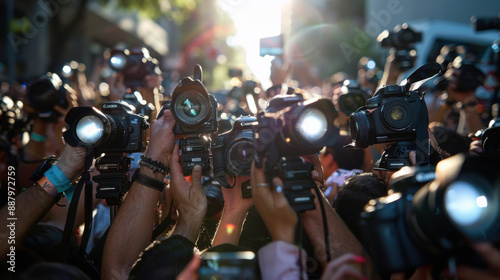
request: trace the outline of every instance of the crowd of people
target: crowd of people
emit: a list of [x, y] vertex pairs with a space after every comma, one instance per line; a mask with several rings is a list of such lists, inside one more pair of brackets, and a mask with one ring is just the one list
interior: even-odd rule
[[[215, 169], [206, 171], [202, 164], [184, 165], [184, 134], [178, 132], [179, 118], [162, 101], [172, 100], [172, 91], [188, 83], [179, 76], [171, 89], [164, 89], [158, 63], [141, 49], [134, 51], [149, 62], [119, 69], [111, 67], [114, 53], [106, 53], [94, 71], [87, 76], [81, 64], [71, 62], [62, 75], [48, 73], [24, 85], [2, 83], [1, 164], [2, 208], [0, 216], [4, 222], [15, 216], [15, 231], [12, 244], [6, 237], [13, 236], [9, 227], [0, 228], [3, 279], [323, 279], [500, 279], [500, 251], [497, 246], [500, 232], [475, 239], [459, 231], [452, 233], [462, 236], [447, 253], [424, 252], [423, 262], [417, 265], [403, 265], [399, 271], [384, 268], [396, 266], [375, 251], [383, 249], [367, 242], [366, 235], [378, 236], [382, 230], [372, 234], [362, 222], [362, 217], [380, 202], [389, 205], [394, 194], [409, 192], [395, 187], [395, 177], [422, 165], [415, 150], [403, 154], [407, 166], [400, 170], [383, 168], [380, 163], [395, 141], [378, 143], [357, 149], [346, 148], [353, 140], [349, 116], [387, 85], [397, 85], [404, 71], [393, 55], [388, 57], [380, 81], [366, 65], [367, 58], [360, 60], [358, 77], [336, 72], [327, 84], [308, 89], [290, 86], [291, 61], [273, 61], [270, 77], [273, 87], [265, 89], [257, 82], [241, 74], [232, 78], [233, 89], [216, 93], [218, 130], [208, 136], [212, 139], [231, 129], [238, 118], [244, 116], [256, 117], [260, 112], [277, 113], [267, 107], [271, 100], [287, 95], [309, 100], [326, 97], [335, 109], [335, 139], [317, 153], [300, 155], [303, 166], [311, 166], [309, 179], [315, 184], [308, 190], [313, 206], [310, 210], [294, 211], [285, 177], [266, 170], [266, 157], [260, 158], [238, 174], [224, 173], [225, 186], [214, 180]], [[436, 179], [440, 168], [457, 173], [462, 169], [448, 162], [458, 156], [478, 158], [499, 156], [494, 137], [487, 150], [482, 135], [498, 125], [499, 104], [476, 98], [475, 91], [484, 83], [484, 74], [474, 65], [474, 57], [463, 48], [442, 62], [443, 74], [419, 90], [433, 97], [425, 110], [428, 114], [429, 168], [437, 166]], [[112, 146], [96, 151], [92, 145], [73, 145], [70, 135], [76, 128], [68, 127], [67, 115], [73, 108], [94, 106], [99, 111], [106, 102], [124, 100], [150, 125], [145, 131], [145, 149], [132, 153], [115, 151]], [[119, 166], [98, 162], [106, 148], [116, 154], [126, 154], [125, 172], [111, 181], [91, 180]], [[103, 195], [105, 186], [124, 186], [125, 190], [115, 200]], [[492, 178], [491, 189], [493, 203], [498, 197], [498, 178]], [[402, 246], [388, 226], [384, 237], [395, 241], [390, 247]], [[87, 127], [82, 131], [75, 131], [79, 138], [93, 138], [92, 131]], [[460, 261], [462, 252], [477, 255], [479, 261]], [[490, 214], [498, 220], [498, 204]], [[202, 75], [195, 70], [194, 78], [202, 82]], [[475, 232], [474, 224], [468, 224], [467, 232]], [[258, 152], [250, 152], [250, 162]], [[183, 106], [197, 112], [200, 108]]]

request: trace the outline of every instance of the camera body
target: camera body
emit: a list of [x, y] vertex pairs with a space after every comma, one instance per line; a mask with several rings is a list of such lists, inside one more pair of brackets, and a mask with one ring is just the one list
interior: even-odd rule
[[396, 173], [391, 187], [399, 192], [369, 202], [361, 215], [361, 227], [363, 231], [365, 245], [380, 271], [386, 273], [408, 271], [424, 265], [433, 264], [438, 271], [452, 260], [459, 264], [485, 268], [485, 264], [468, 245], [469, 241], [480, 242], [491, 242], [498, 245], [500, 229], [499, 225], [500, 215], [498, 211], [498, 204], [500, 200], [500, 179], [497, 174], [499, 169], [498, 157], [470, 157], [460, 154], [441, 161], [436, 167], [435, 178], [429, 168], [411, 167]]
[[29, 83], [26, 95], [29, 105], [36, 110], [39, 118], [47, 122], [55, 122], [60, 115], [53, 107], [57, 105], [63, 108], [68, 108], [68, 102], [66, 98], [66, 90], [64, 89], [64, 85], [61, 79], [56, 73], [48, 73]]
[[254, 146], [253, 127], [256, 123], [257, 119], [255, 117], [247, 116], [242, 116], [235, 120], [233, 124], [232, 129], [219, 135], [213, 140], [212, 144], [213, 168], [215, 177], [228, 175], [243, 176], [249, 176], [252, 162], [254, 157]]
[[125, 86], [129, 88], [145, 87], [146, 85], [144, 81], [145, 76], [152, 74], [159, 74], [159, 65], [158, 61], [150, 56], [149, 51], [145, 48], [140, 48], [136, 49], [131, 49], [119, 50], [115, 49], [110, 51], [109, 56], [109, 65], [115, 71], [123, 73]]
[[279, 175], [283, 182], [283, 192], [290, 205], [295, 211], [300, 212], [315, 209], [314, 196], [311, 192], [311, 189], [316, 187], [313, 179], [311, 173], [314, 169], [313, 165], [304, 161], [301, 157], [283, 157], [278, 164]]
[[392, 33], [387, 30], [383, 31], [378, 37], [377, 39], [381, 47], [391, 48], [391, 54], [395, 55], [395, 60], [400, 66], [403, 71], [405, 71], [412, 68], [414, 64], [416, 57], [416, 51], [413, 47], [413, 44], [422, 41], [422, 32], [417, 32], [410, 28], [407, 23], [401, 25], [397, 25], [394, 29]]
[[205, 176], [207, 177], [203, 177], [201, 182], [203, 191], [205, 192], [207, 199], [207, 210], [206, 217], [212, 217], [216, 215], [221, 212], [224, 207], [224, 200], [220, 184], [210, 176]]
[[141, 94], [137, 91], [136, 91], [132, 93], [126, 93], [123, 98], [123, 102], [124, 101], [135, 108], [134, 112], [139, 115], [141, 115], [145, 117], [148, 122], [151, 122], [152, 118], [152, 114], [154, 110], [155, 109], [153, 104], [149, 103], [143, 99], [142, 98]]
[[350, 116], [350, 127], [351, 135], [355, 147], [364, 148], [374, 144], [381, 143], [404, 141], [411, 141], [416, 139], [416, 131], [420, 112], [426, 105], [423, 97], [416, 91], [408, 91], [405, 86], [389, 85], [381, 88], [376, 92], [372, 98], [368, 99], [365, 107], [359, 109]]
[[202, 174], [207, 177], [210, 173], [210, 157], [208, 152], [210, 148], [210, 140], [206, 137], [190, 137], [188, 138], [183, 138], [179, 139], [179, 147], [182, 154], [181, 159], [183, 170], [184, 176], [190, 176], [195, 165], [200, 165], [202, 168]]
[[114, 101], [103, 103], [101, 112], [93, 107], [76, 107], [71, 109], [68, 113], [65, 120], [71, 128], [64, 132], [65, 140], [72, 146], [93, 146], [97, 155], [104, 153], [131, 153], [144, 151], [146, 146], [146, 129], [150, 127], [143, 116], [134, 113], [133, 108], [124, 101]]

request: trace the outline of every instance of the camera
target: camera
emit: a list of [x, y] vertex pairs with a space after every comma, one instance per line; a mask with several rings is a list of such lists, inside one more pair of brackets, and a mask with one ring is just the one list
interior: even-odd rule
[[384, 47], [391, 48], [391, 54], [394, 54], [395, 58], [395, 62], [399, 64], [402, 70], [407, 70], [412, 68], [414, 64], [416, 56], [416, 51], [413, 47], [413, 44], [422, 41], [422, 32], [417, 32], [410, 28], [406, 22], [404, 24], [396, 26], [392, 32], [385, 30], [378, 36], [377, 40], [380, 44], [380, 46]]
[[57, 105], [63, 108], [68, 108], [68, 102], [66, 98], [66, 91], [63, 82], [57, 74], [50, 72], [29, 83], [27, 90], [26, 96], [28, 104], [36, 110], [39, 118], [47, 122], [55, 122], [60, 115], [53, 107]]
[[370, 96], [367, 91], [363, 90], [358, 84], [357, 80], [345, 80], [341, 88], [341, 92], [338, 102], [340, 111], [349, 116], [359, 108], [365, 105], [367, 100]]
[[147, 101], [143, 99], [141, 94], [137, 91], [132, 91], [134, 92], [126, 93], [123, 97], [123, 101], [124, 101], [135, 108], [134, 111], [137, 114], [145, 117], [145, 118], [149, 123], [152, 119], [152, 114], [154, 110], [155, 109], [153, 104], [149, 103], [147, 103]]
[[141, 152], [145, 150], [146, 144], [146, 129], [150, 127], [143, 116], [135, 114], [132, 107], [123, 101], [115, 101], [113, 102], [107, 102], [102, 105], [102, 112], [94, 107], [76, 107], [71, 109], [66, 116], [65, 121], [69, 125], [69, 129], [63, 134], [66, 141], [72, 146], [93, 146], [97, 155], [104, 153], [126, 153]]
[[226, 175], [243, 176], [249, 176], [254, 155], [254, 146], [253, 127], [256, 123], [257, 119], [255, 117], [247, 116], [242, 116], [235, 120], [233, 124], [232, 129], [219, 135], [213, 140], [212, 144], [213, 170], [215, 179], [219, 181], [223, 187], [229, 187], [226, 179]]
[[500, 212], [498, 211], [500, 203], [500, 179], [497, 174], [500, 167], [498, 158], [486, 157], [466, 157], [463, 153], [441, 161], [436, 167], [435, 180], [431, 169], [415, 167], [408, 168], [400, 174], [394, 173], [393, 188], [396, 183], [400, 191], [369, 202], [361, 215], [361, 225], [364, 235], [365, 245], [379, 270], [384, 273], [407, 271], [425, 265], [434, 264], [438, 271], [452, 260], [459, 264], [465, 264], [480, 267], [485, 265], [467, 245], [468, 241], [497, 243], [500, 239]]
[[224, 200], [220, 184], [210, 176], [205, 176], [207, 177], [203, 177], [201, 182], [203, 191], [205, 192], [207, 199], [207, 210], [206, 217], [212, 217], [216, 215], [221, 212], [224, 207]]
[[421, 85], [441, 72], [441, 66], [437, 63], [430, 63], [421, 67], [409, 76], [407, 80], [403, 81], [403, 85], [388, 85], [379, 89], [372, 98], [368, 99], [366, 105], [350, 115], [350, 132], [353, 142], [347, 146], [359, 148], [365, 148], [374, 144], [381, 143], [398, 142], [383, 155], [380, 167], [389, 170], [397, 170], [404, 166], [409, 165], [408, 154], [410, 150], [417, 150], [417, 162], [421, 162], [422, 158], [429, 155], [428, 145], [423, 144], [426, 139], [428, 143], [428, 116], [427, 109], [423, 95], [416, 90]]
[[285, 182], [284, 193], [293, 209], [297, 211], [303, 211], [314, 209], [315, 205], [311, 197], [310, 188], [315, 186], [310, 173], [312, 171], [311, 166], [305, 163], [299, 156], [317, 153], [325, 146], [332, 144], [338, 136], [338, 130], [333, 129], [333, 121], [337, 115], [332, 102], [326, 99], [310, 99], [306, 100], [300, 95], [277, 95], [271, 99], [265, 112], [257, 114], [257, 124], [254, 129], [255, 163], [257, 167], [262, 166], [262, 158], [267, 157], [265, 170], [268, 183], [276, 175], [280, 176]]
[[24, 116], [22, 108], [23, 108], [23, 104], [21, 100], [16, 100], [8, 95], [4, 95], [0, 100], [0, 150], [2, 150], [10, 152], [10, 146], [12, 142], [12, 137], [19, 135], [26, 131], [30, 131], [30, 122]]
[[123, 73], [125, 86], [129, 88], [145, 87], [144, 80], [145, 76], [152, 74], [159, 74], [160, 72], [158, 60], [150, 56], [149, 51], [145, 48], [138, 48], [136, 49], [126, 49], [122, 50], [114, 49], [105, 54], [108, 59], [110, 67], [115, 71]]
[[203, 175], [208, 176], [210, 172], [209, 152], [210, 148], [210, 139], [208, 135], [217, 131], [218, 127], [217, 116], [217, 102], [214, 96], [209, 94], [202, 82], [202, 69], [200, 65], [195, 65], [194, 70], [194, 79], [187, 77], [183, 78], [177, 85], [172, 94], [172, 98], [163, 102], [162, 107], [159, 113], [159, 117], [163, 115], [163, 111], [167, 109], [171, 111], [176, 123], [173, 130], [174, 134], [181, 135], [187, 135], [187, 138], [183, 138], [179, 141], [182, 154], [181, 158], [184, 176], [191, 176], [192, 169], [195, 165], [201, 163]]

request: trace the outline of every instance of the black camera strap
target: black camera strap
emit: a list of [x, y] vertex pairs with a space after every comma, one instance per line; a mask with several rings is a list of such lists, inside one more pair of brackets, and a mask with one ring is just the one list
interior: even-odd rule
[[[70, 204], [68, 212], [64, 230], [62, 240], [62, 247], [65, 250], [63, 256], [63, 263], [68, 263], [69, 259], [69, 254], [71, 239], [76, 218], [77, 210], [81, 193], [85, 184], [86, 189], [86, 193], [85, 200], [87, 201], [88, 192], [90, 192], [90, 204], [92, 204], [92, 183], [89, 169], [91, 167], [93, 159], [93, 152], [89, 146], [87, 149], [87, 154], [85, 160], [85, 165], [84, 172], [79, 180], [74, 192], [72, 200]], [[84, 237], [87, 237], [82, 240], [82, 244], [86, 246], [90, 232], [90, 228], [92, 223], [92, 205], [90, 205], [90, 216], [89, 218], [87, 213], [85, 213], [85, 224]], [[86, 205], [85, 209], [87, 212], [88, 208]], [[88, 223], [90, 217], [90, 221], [90, 225]]]

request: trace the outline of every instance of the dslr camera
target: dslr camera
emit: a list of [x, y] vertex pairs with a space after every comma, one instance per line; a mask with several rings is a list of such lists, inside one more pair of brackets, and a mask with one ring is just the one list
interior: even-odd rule
[[333, 121], [337, 115], [332, 102], [326, 99], [310, 99], [306, 100], [300, 95], [276, 95], [269, 103], [266, 112], [262, 112], [257, 115], [257, 124], [254, 129], [255, 163], [257, 167], [262, 166], [262, 158], [267, 158], [265, 169], [268, 183], [276, 174], [283, 179], [283, 184], [284, 193], [293, 209], [298, 212], [314, 209], [313, 196], [309, 190], [316, 186], [311, 176], [312, 164], [305, 162], [300, 156], [313, 154], [318, 152], [325, 146], [332, 144], [338, 136], [338, 130], [334, 130]]
[[187, 135], [187, 137], [180, 139], [179, 143], [182, 154], [182, 164], [185, 177], [191, 175], [193, 167], [198, 164], [201, 164], [204, 176], [208, 176], [210, 172], [209, 152], [210, 148], [210, 139], [208, 135], [216, 132], [218, 128], [217, 115], [217, 102], [214, 96], [210, 94], [202, 83], [202, 69], [200, 65], [194, 66], [194, 80], [190, 77], [185, 77], [178, 83], [171, 96], [171, 100], [165, 100], [158, 116], [163, 116], [163, 110], [167, 109], [171, 111], [176, 121], [174, 129], [174, 134], [181, 135]]
[[68, 108], [68, 102], [66, 98], [66, 91], [63, 83], [61, 79], [56, 73], [48, 73], [29, 83], [27, 90], [26, 97], [28, 104], [36, 110], [39, 118], [47, 122], [55, 122], [60, 115], [53, 107], [57, 105], [63, 108]]
[[71, 109], [66, 116], [65, 121], [69, 125], [69, 129], [63, 133], [67, 142], [72, 146], [93, 146], [97, 155], [104, 153], [131, 153], [144, 151], [146, 146], [146, 131], [149, 127], [149, 125], [144, 117], [135, 113], [133, 107], [123, 101], [113, 101], [102, 104], [102, 112], [94, 107], [76, 107]]
[[361, 217], [361, 225], [365, 245], [380, 272], [389, 273], [405, 271], [409, 272], [418, 267], [431, 264], [435, 265], [435, 271], [439, 271], [451, 263], [460, 264], [485, 268], [485, 262], [467, 245], [469, 241], [480, 242], [490, 242], [500, 246], [500, 213], [500, 179], [497, 174], [500, 169], [498, 157], [467, 157], [462, 153], [439, 162], [434, 173], [431, 169], [419, 167], [406, 167], [394, 174], [392, 186], [397, 192], [385, 197], [370, 201], [365, 207]]
[[416, 56], [416, 51], [413, 47], [413, 44], [422, 41], [422, 32], [417, 32], [410, 28], [406, 22], [404, 24], [396, 26], [392, 33], [385, 29], [377, 38], [378, 43], [379, 41], [381, 47], [391, 48], [391, 54], [395, 54], [395, 60], [400, 66], [403, 71], [413, 68]]
[[256, 124], [257, 119], [255, 117], [247, 116], [242, 116], [234, 121], [232, 129], [217, 136], [212, 142], [212, 152], [214, 177], [223, 187], [230, 188], [227, 182], [226, 175], [243, 176], [249, 176], [255, 151], [254, 146], [254, 141], [253, 128]]
[[160, 74], [159, 63], [157, 59], [151, 57], [147, 48], [140, 48], [136, 49], [126, 49], [122, 50], [114, 49], [105, 54], [108, 59], [110, 67], [117, 72], [123, 73], [125, 86], [132, 88], [145, 87], [144, 79], [146, 75], [155, 74]]
[[411, 165], [409, 158], [409, 153], [412, 149], [417, 151], [417, 162], [422, 163], [429, 154], [428, 145], [423, 144], [428, 140], [428, 116], [427, 109], [423, 95], [415, 90], [426, 81], [441, 73], [441, 66], [437, 63], [430, 63], [419, 68], [400, 85], [390, 85], [380, 88], [373, 97], [367, 100], [366, 105], [350, 115], [350, 132], [353, 142], [347, 146], [358, 148], [366, 148], [372, 144], [398, 142], [382, 155], [378, 168], [388, 170], [399, 170], [401, 167]]

